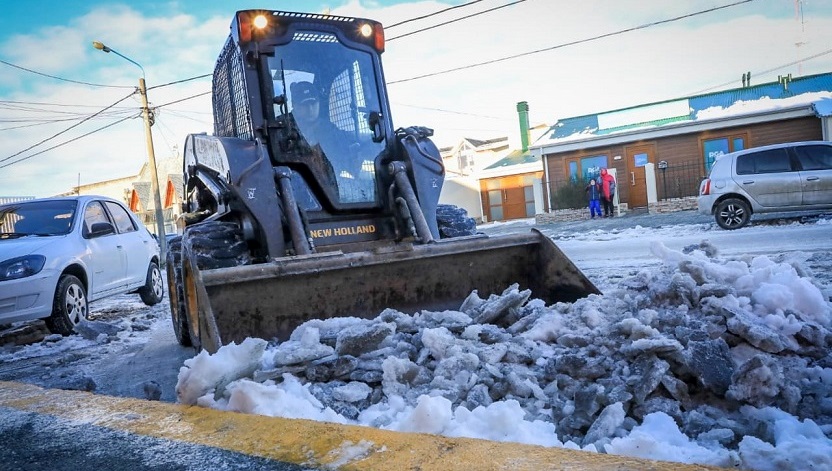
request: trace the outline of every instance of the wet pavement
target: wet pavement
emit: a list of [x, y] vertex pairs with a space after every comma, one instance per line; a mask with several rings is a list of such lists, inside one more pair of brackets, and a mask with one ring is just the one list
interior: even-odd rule
[[[637, 227], [652, 228], [658, 228], [679, 225], [695, 225], [700, 224], [708, 226], [715, 230], [720, 230], [712, 216], [703, 215], [694, 210], [677, 211], [665, 213], [651, 214], [644, 210], [633, 210], [620, 216], [590, 219], [589, 217], [579, 220], [536, 224], [534, 218], [503, 222], [484, 224], [478, 226], [478, 230], [487, 234], [496, 234], [525, 231], [532, 227], [542, 230], [549, 234], [584, 232], [595, 230], [611, 231]], [[782, 225], [796, 223], [810, 223], [823, 219], [832, 221], [832, 211], [803, 211], [799, 212], [789, 212], [753, 215], [748, 227], [759, 225]]]

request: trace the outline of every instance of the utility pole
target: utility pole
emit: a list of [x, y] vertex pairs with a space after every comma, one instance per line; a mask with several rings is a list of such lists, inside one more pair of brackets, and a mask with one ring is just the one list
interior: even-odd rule
[[151, 130], [151, 112], [148, 103], [144, 69], [140, 64], [98, 41], [93, 41], [93, 47], [107, 53], [111, 52], [139, 67], [142, 72], [142, 77], [139, 78], [139, 92], [141, 96], [142, 104], [142, 108], [145, 130], [147, 151], [151, 176], [151, 190], [154, 196], [156, 227], [158, 241], [160, 246], [160, 266], [164, 266], [167, 248], [165, 235], [163, 210], [159, 190], [159, 186], [157, 168]]

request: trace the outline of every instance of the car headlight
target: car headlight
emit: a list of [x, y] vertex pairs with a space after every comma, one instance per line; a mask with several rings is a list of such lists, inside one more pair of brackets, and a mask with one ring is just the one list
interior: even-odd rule
[[5, 281], [15, 279], [24, 278], [36, 274], [41, 271], [45, 263], [46, 258], [42, 255], [26, 255], [28, 256], [19, 257], [0, 262], [0, 281]]

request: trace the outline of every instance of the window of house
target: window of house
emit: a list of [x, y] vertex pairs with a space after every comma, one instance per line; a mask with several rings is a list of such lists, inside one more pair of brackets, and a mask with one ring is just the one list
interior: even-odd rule
[[589, 156], [574, 160], [569, 162], [569, 176], [571, 181], [576, 182], [578, 181], [585, 182], [592, 178], [599, 177], [601, 168], [608, 168], [608, 158], [606, 154], [602, 154], [600, 155]]
[[503, 220], [503, 210], [502, 206], [503, 200], [503, 192], [500, 186], [500, 181], [497, 179], [486, 180], [486, 187], [488, 198], [489, 211], [492, 221]]
[[523, 181], [522, 183], [524, 192], [524, 196], [526, 211], [526, 217], [534, 217], [535, 213], [534, 188], [534, 182], [538, 179], [533, 175], [527, 175], [523, 177]]
[[459, 166], [460, 170], [473, 169], [474, 165], [474, 152], [469, 149], [465, 149], [460, 152], [459, 157]]
[[744, 149], [746, 139], [744, 135], [735, 135], [702, 140], [703, 157], [706, 175], [708, 174], [714, 162], [720, 155]]

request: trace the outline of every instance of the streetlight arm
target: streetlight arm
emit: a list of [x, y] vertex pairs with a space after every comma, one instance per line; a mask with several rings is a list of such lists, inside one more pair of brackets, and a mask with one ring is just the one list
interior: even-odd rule
[[151, 176], [151, 188], [154, 198], [157, 232], [160, 248], [160, 256], [159, 265], [164, 267], [165, 259], [165, 255], [167, 250], [165, 234], [163, 208], [162, 208], [159, 183], [151, 129], [150, 116], [151, 112], [148, 103], [144, 69], [139, 63], [121, 54], [109, 47], [98, 41], [93, 41], [93, 47], [107, 53], [111, 52], [139, 67], [142, 72], [142, 78], [139, 79], [139, 91], [142, 101], [143, 116], [144, 120], [146, 137], [147, 151]]
[[146, 76], [145, 72], [143, 68], [140, 64], [126, 56], [111, 48], [105, 45], [99, 41], [93, 41], [93, 47], [107, 53], [111, 52], [119, 56], [137, 66], [141, 69], [143, 78]]

